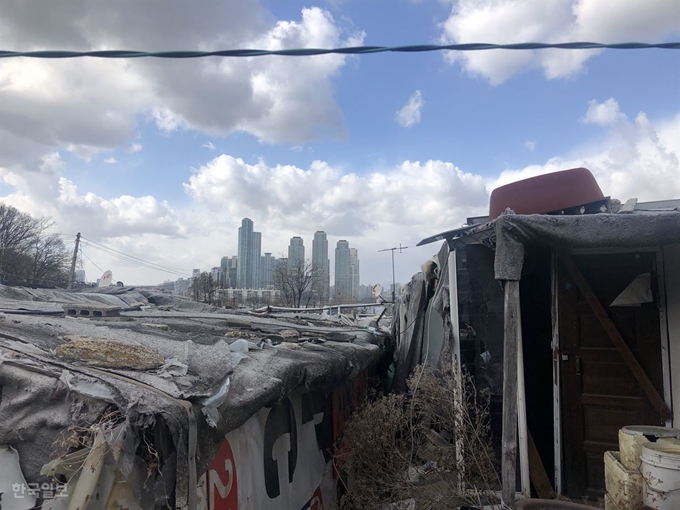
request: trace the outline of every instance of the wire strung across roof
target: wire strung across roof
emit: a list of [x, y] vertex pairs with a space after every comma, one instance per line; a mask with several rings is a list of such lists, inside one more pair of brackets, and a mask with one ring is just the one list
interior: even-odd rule
[[680, 49], [680, 42], [650, 43], [633, 42], [611, 43], [580, 42], [550, 43], [527, 42], [523, 43], [500, 44], [482, 43], [461, 43], [445, 45], [435, 45], [375, 46], [364, 46], [337, 48], [299, 48], [272, 50], [256, 49], [235, 49], [212, 51], [161, 51], [153, 52], [126, 50], [67, 51], [61, 50], [11, 51], [0, 50], [0, 58], [26, 57], [31, 58], [58, 59], [88, 57], [112, 59], [153, 58], [179, 59], [200, 58], [216, 56], [221, 57], [293, 56], [309, 56], [333, 54], [369, 54], [390, 52], [411, 53], [447, 50], [460, 51], [508, 50], [530, 50], [553, 49], [579, 50], [588, 49]]

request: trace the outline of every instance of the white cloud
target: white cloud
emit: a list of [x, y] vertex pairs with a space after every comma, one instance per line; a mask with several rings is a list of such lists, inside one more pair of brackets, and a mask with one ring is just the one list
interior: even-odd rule
[[588, 123], [595, 124], [603, 126], [610, 125], [618, 121], [625, 120], [625, 115], [621, 113], [618, 102], [612, 98], [609, 99], [602, 103], [598, 103], [595, 99], [589, 102], [589, 107], [583, 119], [583, 122]]
[[216, 148], [215, 146], [212, 142], [202, 143], [201, 147], [206, 148], [210, 150], [215, 150]]
[[166, 201], [160, 201], [151, 196], [134, 197], [125, 195], [107, 199], [90, 192], [81, 193], [73, 182], [62, 175], [64, 164], [58, 152], [44, 157], [38, 173], [14, 172], [0, 168], [0, 181], [12, 187], [14, 191], [8, 196], [0, 197], [1, 201], [37, 216], [48, 215], [56, 221], [59, 229], [66, 232], [89, 231], [92, 237], [103, 238], [149, 234], [158, 234], [170, 236], [183, 236], [185, 231], [175, 212]]
[[399, 125], [403, 127], [410, 127], [419, 123], [421, 119], [421, 110], [424, 104], [420, 90], [416, 90], [410, 97], [406, 104], [396, 113], [396, 120]]
[[525, 148], [530, 152], [534, 152], [535, 148], [536, 148], [537, 142], [534, 140], [526, 140], [524, 143]]
[[129, 152], [134, 153], [141, 152], [143, 149], [143, 145], [138, 143], [134, 143], [132, 144], [131, 144], [128, 150]]
[[[378, 253], [379, 249], [401, 243], [411, 247], [426, 235], [460, 225], [468, 215], [484, 214], [488, 206], [484, 179], [480, 176], [465, 172], [448, 161], [406, 161], [398, 166], [363, 175], [345, 173], [323, 161], [315, 161], [307, 168], [285, 165], [269, 165], [263, 161], [248, 163], [239, 158], [223, 154], [197, 169], [184, 186], [196, 206], [203, 206], [208, 210], [200, 216], [205, 219], [194, 223], [193, 233], [199, 236], [212, 232], [225, 242], [222, 255], [236, 253], [236, 232], [241, 218], [248, 216], [254, 221], [256, 230], [263, 232], [263, 251], [270, 251], [277, 256], [286, 249], [291, 236], [302, 235], [310, 256], [313, 232], [320, 229], [328, 232], [332, 266], [335, 243], [340, 239], [347, 239], [352, 247], [358, 248], [362, 266], [363, 283], [387, 282], [392, 278], [386, 254]], [[397, 273], [403, 281], [437, 248], [428, 247], [411, 250], [397, 259]]]
[[113, 157], [109, 157], [105, 159], [104, 160], [103, 162], [107, 164], [116, 164], [118, 161]]
[[[268, 165], [263, 161], [247, 163], [241, 159], [224, 154], [214, 158], [188, 176], [184, 188], [191, 201], [189, 205], [177, 207], [151, 196], [122, 196], [104, 197], [81, 189], [62, 173], [65, 169], [58, 152], [43, 159], [39, 175], [0, 170], [0, 180], [14, 191], [0, 200], [32, 214], [52, 216], [62, 233], [82, 232], [84, 236], [139, 258], [175, 268], [209, 268], [218, 264], [221, 256], [236, 254], [237, 231], [241, 218], [249, 215], [263, 234], [263, 250], [280, 255], [293, 235], [303, 235], [309, 255], [313, 232], [321, 228], [329, 233], [331, 255], [338, 239], [345, 238], [360, 252], [364, 282], [388, 281], [392, 277], [383, 254], [378, 254], [377, 250], [400, 242], [411, 246], [427, 234], [461, 224], [467, 214], [482, 214], [486, 208], [487, 195], [484, 178], [463, 171], [451, 163], [440, 161], [406, 161], [399, 165], [364, 175], [349, 174], [322, 161], [316, 161], [306, 168], [282, 165]], [[91, 246], [87, 253], [99, 267], [112, 269], [116, 278], [129, 283], [153, 283], [174, 276], [138, 267], [98, 252]], [[430, 246], [399, 257], [400, 278], [405, 280], [432, 250]], [[86, 261], [87, 274], [97, 274], [97, 270]]]
[[[343, 116], [333, 97], [331, 82], [351, 56], [328, 55], [304, 59], [274, 59], [270, 58], [163, 60], [112, 60], [80, 59], [66, 60], [6, 59], [0, 67], [0, 167], [36, 170], [42, 155], [65, 148], [87, 161], [99, 152], [130, 145], [139, 118], [151, 119], [162, 130], [193, 129], [216, 136], [245, 131], [268, 143], [300, 145], [322, 137], [345, 137], [346, 131]], [[133, 47], [154, 51], [177, 47], [177, 40], [187, 49], [324, 47], [362, 44], [363, 33], [346, 33], [328, 11], [315, 7], [302, 9], [299, 19], [274, 22], [257, 0], [204, 0], [199, 17], [193, 4], [178, 0], [165, 1], [161, 16], [155, 2], [141, 4], [131, 0], [104, 2], [85, 0], [67, 8], [49, 1], [38, 12], [22, 0], [4, 0], [0, 26], [0, 47], [11, 50], [58, 48], [81, 50]]]
[[[604, 103], [590, 103], [588, 110], [592, 115], [593, 122], [604, 127], [606, 136], [604, 140], [595, 145], [574, 148], [570, 155], [556, 156], [541, 164], [532, 165], [519, 169], [507, 169], [494, 179], [490, 179], [487, 184], [489, 190], [504, 184], [537, 175], [570, 168], [585, 167], [591, 170], [605, 195], [624, 201], [633, 197], [646, 201], [676, 198], [680, 198], [680, 112], [670, 119], [651, 123], [644, 112], [639, 113], [633, 121], [621, 113], [615, 100], [611, 99]], [[605, 108], [597, 108], [607, 104]]]
[[423, 221], [421, 212], [424, 207], [441, 218], [428, 217], [430, 221], [440, 221], [470, 207], [475, 207], [485, 200], [484, 180], [480, 177], [464, 172], [451, 163], [439, 161], [415, 162], [406, 161], [396, 168], [361, 176], [354, 174], [344, 174], [322, 161], [314, 161], [308, 169], [287, 165], [268, 166], [263, 160], [251, 165], [241, 159], [223, 154], [197, 170], [184, 185], [186, 191], [194, 200], [207, 206], [211, 213], [228, 217], [247, 216], [267, 224], [273, 228], [291, 231], [323, 228], [333, 235], [360, 236], [376, 232], [384, 223], [399, 226], [418, 225]]
[[[591, 169], [605, 194], [623, 200], [632, 197], [649, 200], [680, 197], [680, 113], [668, 119], [650, 121], [643, 112], [632, 119], [617, 115], [610, 124], [599, 125], [604, 134], [594, 146], [574, 147], [571, 151], [523, 168], [508, 169], [496, 176], [484, 177], [445, 161], [405, 161], [393, 167], [380, 168], [365, 174], [348, 173], [326, 162], [317, 160], [307, 167], [270, 164], [264, 161], [247, 161], [226, 153], [213, 158], [188, 175], [183, 187], [189, 199], [189, 205], [172, 204], [152, 196], [121, 196], [105, 197], [81, 189], [63, 174], [66, 170], [59, 154], [52, 152], [41, 159], [37, 175], [0, 168], [0, 180], [14, 191], [0, 200], [33, 214], [53, 216], [61, 232], [77, 232], [124, 252], [166, 266], [185, 269], [214, 267], [222, 256], [237, 253], [237, 229], [242, 218], [248, 215], [263, 234], [262, 252], [282, 253], [293, 235], [302, 235], [309, 255], [314, 230], [321, 229], [328, 231], [331, 255], [337, 239], [346, 238], [360, 253], [363, 283], [388, 282], [392, 279], [389, 255], [377, 250], [400, 244], [411, 247], [422, 238], [461, 225], [468, 216], [487, 214], [489, 192], [496, 186], [538, 174], [582, 166]], [[88, 253], [100, 267], [113, 269], [115, 275], [127, 283], [153, 283], [174, 276], [152, 271], [98, 254]], [[421, 248], [412, 248], [395, 260], [398, 280], [405, 281], [439, 248], [436, 244]]]
[[[474, 43], [563, 42], [586, 41], [613, 43], [628, 41], [655, 42], [680, 34], [678, 22], [678, 6], [676, 0], [650, 0], [643, 2], [628, 1], [612, 2], [597, 0], [458, 0], [453, 6], [450, 16], [440, 25], [442, 43]], [[451, 62], [458, 61], [469, 74], [485, 77], [493, 84], [499, 84], [523, 69], [540, 68], [548, 79], [569, 77], [582, 71], [584, 63], [593, 56], [599, 54], [600, 50], [554, 50], [520, 51], [491, 50], [475, 52], [449, 53], [446, 58]]]

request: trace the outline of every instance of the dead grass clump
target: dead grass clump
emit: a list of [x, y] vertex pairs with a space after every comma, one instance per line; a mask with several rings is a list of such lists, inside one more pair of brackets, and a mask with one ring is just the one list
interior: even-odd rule
[[339, 475], [340, 504], [341, 510], [428, 509], [452, 509], [467, 505], [482, 505], [496, 502], [495, 491], [500, 485], [496, 471], [489, 427], [489, 394], [478, 394], [471, 379], [466, 376], [459, 378], [454, 372], [452, 363], [448, 362], [442, 370], [420, 365], [408, 381], [408, 393], [401, 395], [388, 395], [369, 401], [353, 416], [345, 432], [340, 449], [334, 460]]
[[108, 432], [112, 430], [124, 421], [124, 416], [116, 409], [110, 406], [94, 423], [84, 423], [74, 424], [62, 430], [57, 437], [54, 443], [55, 448], [52, 452], [51, 458], [62, 457], [74, 451], [84, 448], [91, 448], [93, 443], [95, 434], [99, 431]]
[[[52, 474], [59, 482], [68, 483], [79, 475], [84, 466], [91, 451], [97, 448], [101, 463], [109, 461], [116, 465], [121, 454], [121, 447], [126, 435], [132, 431], [126, 423], [126, 417], [118, 410], [111, 405], [94, 423], [84, 423], [74, 424], [62, 430], [55, 441], [52, 457], [45, 474]], [[143, 485], [145, 489], [151, 488], [157, 478], [163, 476], [161, 470], [163, 460], [156, 448], [153, 441], [153, 434], [148, 430], [139, 430], [141, 439], [137, 447], [137, 455], [146, 467], [146, 479]], [[103, 437], [104, 441], [99, 447], [94, 444], [98, 436]], [[112, 457], [106, 461], [106, 457]]]
[[164, 358], [156, 351], [146, 346], [108, 340], [101, 338], [92, 338], [76, 335], [70, 335], [64, 337], [68, 342], [56, 346], [56, 353], [59, 358], [70, 361], [83, 362], [97, 367], [117, 369], [152, 370], [162, 367], [165, 362]]

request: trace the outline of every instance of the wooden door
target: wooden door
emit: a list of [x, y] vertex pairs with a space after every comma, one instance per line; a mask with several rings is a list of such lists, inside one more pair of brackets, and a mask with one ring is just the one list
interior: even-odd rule
[[[661, 425], [661, 419], [636, 379], [561, 261], [558, 265], [558, 291], [562, 413], [563, 448], [565, 493], [572, 497], [601, 497], [604, 490], [604, 472], [603, 455], [605, 451], [618, 451], [618, 431], [622, 426], [646, 424]], [[656, 282], [656, 254], [649, 252], [642, 253], [580, 256], [573, 258], [588, 284], [659, 393], [663, 395], [659, 313], [657, 291], [653, 286], [654, 302], [638, 306], [614, 307], [609, 305], [639, 274], [652, 273], [652, 282]]]

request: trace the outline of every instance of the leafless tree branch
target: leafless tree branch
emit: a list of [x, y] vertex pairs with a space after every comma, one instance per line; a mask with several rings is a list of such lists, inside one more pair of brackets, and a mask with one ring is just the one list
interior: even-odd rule
[[314, 263], [309, 259], [287, 259], [277, 261], [273, 271], [273, 287], [281, 292], [283, 300], [287, 306], [298, 308], [304, 306], [314, 305], [320, 297], [316, 289], [322, 281], [324, 276], [324, 272], [323, 268]]

